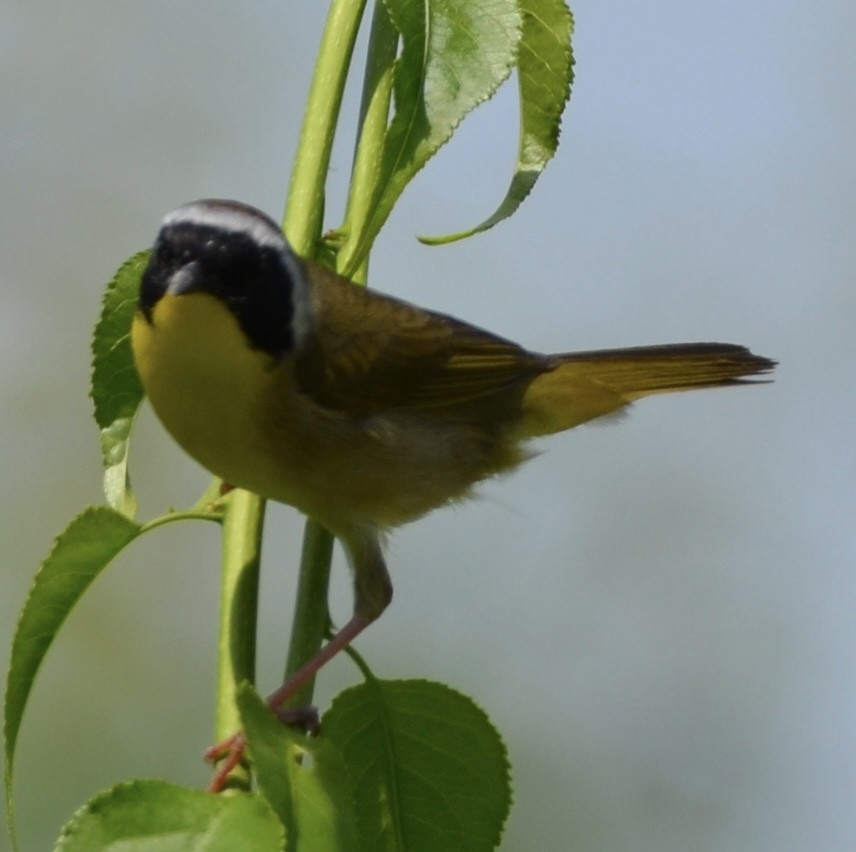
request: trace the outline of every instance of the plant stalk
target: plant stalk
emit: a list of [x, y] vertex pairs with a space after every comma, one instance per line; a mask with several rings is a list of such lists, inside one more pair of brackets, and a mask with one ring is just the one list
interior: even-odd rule
[[[325, 184], [347, 76], [359, 27], [365, 7], [365, 0], [334, 0], [329, 11], [310, 88], [286, 205], [283, 227], [297, 254], [314, 258], [318, 249], [323, 223]], [[311, 518], [306, 524], [285, 674], [286, 679], [320, 649], [329, 625], [327, 601], [333, 542], [329, 532]], [[289, 702], [290, 706], [310, 705], [314, 690], [314, 677]]]
[[234, 698], [237, 685], [244, 681], [254, 682], [255, 674], [257, 612], [261, 547], [265, 503], [263, 499], [247, 491], [237, 489], [226, 497], [223, 516], [221, 585], [215, 737], [218, 741], [234, 733], [241, 726]]

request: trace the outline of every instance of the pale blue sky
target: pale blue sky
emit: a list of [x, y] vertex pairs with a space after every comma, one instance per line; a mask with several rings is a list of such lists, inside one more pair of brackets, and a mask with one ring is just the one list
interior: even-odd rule
[[[851, 850], [856, 827], [852, 798], [856, 785], [856, 554], [853, 425], [856, 420], [856, 94], [856, 6], [848, 0], [641, 4], [576, 2], [576, 78], [559, 154], [518, 216], [479, 238], [450, 248], [424, 249], [412, 235], [453, 231], [483, 218], [502, 196], [516, 141], [513, 89], [479, 112], [408, 191], [375, 249], [371, 279], [376, 288], [450, 312], [544, 351], [695, 340], [740, 342], [782, 362], [774, 385], [645, 401], [619, 423], [555, 437], [525, 470], [483, 489], [482, 500], [436, 514], [394, 535], [389, 552], [396, 602], [358, 646], [382, 677], [435, 677], [469, 693], [490, 713], [508, 740], [517, 786], [506, 850], [670, 850]], [[10, 0], [0, 36], [0, 245], [3, 309], [0, 313], [0, 463], [5, 474], [0, 572], [0, 638], [5, 647], [31, 576], [54, 536], [80, 508], [100, 500], [97, 440], [87, 397], [89, 333], [104, 284], [121, 260], [150, 241], [164, 212], [202, 195], [237, 197], [279, 216], [320, 23], [320, 4], [223, 2], [47, 4]], [[160, 775], [198, 785], [206, 776], [197, 756], [210, 737], [217, 571], [213, 529], [169, 530], [134, 550], [101, 579], [63, 632], [34, 692], [19, 756], [21, 829], [32, 848], [45, 848], [67, 815], [96, 790], [126, 777]], [[272, 508], [264, 580], [261, 681], [271, 688], [279, 675], [300, 526], [290, 509]], [[132, 467], [145, 515], [193, 500], [208, 479], [144, 417]], [[345, 124], [332, 169], [328, 225], [334, 225], [348, 171], [351, 128]], [[342, 661], [321, 682], [321, 702], [357, 675]], [[341, 566], [334, 607], [341, 620], [350, 602]]]

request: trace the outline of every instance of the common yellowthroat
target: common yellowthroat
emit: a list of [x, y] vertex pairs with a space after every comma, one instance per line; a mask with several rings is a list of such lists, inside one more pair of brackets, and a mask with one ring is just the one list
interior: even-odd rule
[[255, 208], [234, 201], [201, 200], [176, 209], [164, 219], [143, 278], [131, 336], [136, 364], [147, 395], [164, 426], [189, 455], [226, 482], [294, 506], [326, 527], [344, 546], [354, 573], [354, 614], [346, 626], [269, 700], [277, 707], [386, 608], [393, 592], [381, 550], [382, 533], [448, 502], [461, 499], [481, 480], [515, 467], [527, 458], [526, 441], [604, 416], [650, 394], [743, 383], [744, 378], [769, 372], [776, 363], [735, 344], [701, 343], [541, 355], [466, 323], [359, 287], [321, 265], [295, 255], [277, 224]]

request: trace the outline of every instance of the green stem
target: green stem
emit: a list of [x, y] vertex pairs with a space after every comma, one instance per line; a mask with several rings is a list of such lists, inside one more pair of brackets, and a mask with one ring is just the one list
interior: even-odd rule
[[398, 44], [398, 34], [383, 3], [379, 1], [375, 7], [371, 28], [362, 96], [358, 141], [356, 147], [345, 221], [342, 228], [347, 237], [337, 257], [337, 268], [339, 272], [362, 283], [366, 282], [368, 247], [365, 229], [374, 209], [374, 203], [380, 191], [379, 181], [394, 81], [394, 66]]
[[145, 532], [176, 521], [189, 520], [200, 520], [213, 521], [217, 523], [223, 523], [223, 513], [218, 511], [190, 511], [172, 512], [168, 514], [160, 516], [149, 521], [142, 525], [141, 532]]
[[324, 201], [324, 190], [346, 78], [366, 0], [333, 0], [324, 29], [306, 107], [294, 166], [292, 171], [284, 219], [284, 229], [297, 254], [309, 257], [314, 256], [323, 225]]
[[224, 503], [222, 546], [221, 591], [218, 660], [218, 680], [216, 710], [216, 739], [220, 740], [230, 735], [241, 726], [234, 698], [236, 686], [244, 681], [255, 682], [256, 635], [259, 571], [265, 503], [263, 499], [247, 491], [235, 490]]
[[[333, 0], [322, 36], [289, 187], [283, 227], [298, 255], [314, 257], [323, 227], [325, 185], [345, 84], [366, 0]], [[231, 496], [224, 513], [223, 558], [220, 625], [220, 655], [216, 726], [218, 737], [224, 737], [240, 726], [233, 696], [236, 683], [254, 678], [258, 573], [264, 501], [243, 491]], [[370, 213], [392, 88], [392, 66], [398, 39], [380, 2], [372, 24], [361, 119], [361, 134], [356, 156], [348, 213], [348, 220], [362, 225]], [[327, 599], [333, 541], [328, 531], [310, 519], [306, 526], [293, 624], [285, 677], [318, 652], [329, 626]], [[308, 683], [295, 698], [295, 703], [311, 704], [314, 682]]]
[[[294, 610], [294, 619], [285, 672], [285, 681], [293, 673], [316, 654], [324, 639], [329, 627], [328, 594], [333, 544], [333, 538], [326, 529], [310, 518], [305, 527], [301, 560], [301, 568]], [[312, 702], [314, 678], [296, 693], [288, 703], [290, 707], [309, 706]]]
[[[324, 209], [324, 188], [349, 65], [366, 0], [333, 0], [325, 26], [312, 81], [290, 185], [283, 226], [296, 252], [303, 256], [314, 257], [321, 234]], [[328, 531], [310, 519], [306, 525], [285, 678], [318, 652], [329, 624], [327, 598], [333, 541]], [[302, 688], [294, 699], [294, 703], [311, 704], [315, 679]]]

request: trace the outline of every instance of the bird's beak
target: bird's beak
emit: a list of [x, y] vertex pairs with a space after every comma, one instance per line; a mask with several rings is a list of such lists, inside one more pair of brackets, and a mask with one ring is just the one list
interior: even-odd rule
[[194, 260], [189, 262], [174, 272], [170, 278], [166, 291], [169, 295], [178, 296], [183, 295], [198, 289], [199, 275], [199, 267], [198, 262]]

